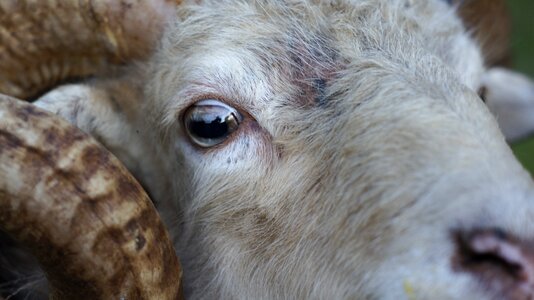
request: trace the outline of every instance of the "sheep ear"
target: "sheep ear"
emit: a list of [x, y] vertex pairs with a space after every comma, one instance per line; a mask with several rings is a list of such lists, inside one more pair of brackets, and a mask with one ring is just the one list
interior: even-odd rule
[[515, 141], [534, 133], [534, 81], [523, 75], [513, 71], [501, 68], [493, 68], [488, 71], [483, 78], [482, 83], [486, 90], [485, 94], [486, 102], [490, 110], [496, 117], [500, 127], [508, 141]]

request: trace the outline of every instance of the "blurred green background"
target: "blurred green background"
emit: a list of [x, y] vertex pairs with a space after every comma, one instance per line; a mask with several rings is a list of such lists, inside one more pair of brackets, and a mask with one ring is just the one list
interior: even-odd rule
[[[512, 19], [512, 41], [513, 65], [514, 69], [518, 70], [534, 78], [534, 0], [507, 0]], [[534, 174], [534, 137], [514, 144], [512, 148], [519, 159], [532, 174]]]

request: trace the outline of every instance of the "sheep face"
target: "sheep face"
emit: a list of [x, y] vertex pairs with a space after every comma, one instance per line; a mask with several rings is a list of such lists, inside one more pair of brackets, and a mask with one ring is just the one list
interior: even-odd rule
[[[471, 299], [532, 295], [528, 246], [523, 241], [533, 240], [534, 195], [530, 178], [515, 160], [495, 122], [476, 93], [483, 70], [481, 54], [446, 1], [379, 0], [374, 1], [204, 1], [200, 4], [185, 4], [177, 10], [177, 20], [167, 28], [159, 50], [148, 65], [143, 99], [148, 140], [159, 148], [168, 168], [163, 179], [173, 184], [173, 191], [158, 203], [164, 216], [179, 238], [176, 243], [184, 268], [186, 292], [194, 298], [220, 297], [250, 299], [272, 298]], [[202, 132], [215, 117], [229, 118], [218, 134]], [[512, 252], [493, 251], [497, 246]], [[202, 134], [217, 136], [202, 140]]]

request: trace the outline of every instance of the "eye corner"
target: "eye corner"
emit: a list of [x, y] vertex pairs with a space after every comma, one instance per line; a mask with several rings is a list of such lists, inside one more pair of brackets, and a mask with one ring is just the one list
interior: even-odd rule
[[488, 90], [486, 86], [483, 85], [478, 88], [477, 93], [479, 97], [482, 101], [484, 103], [486, 103]]

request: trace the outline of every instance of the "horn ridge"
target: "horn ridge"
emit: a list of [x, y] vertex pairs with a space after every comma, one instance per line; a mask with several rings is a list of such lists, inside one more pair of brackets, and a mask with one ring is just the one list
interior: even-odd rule
[[0, 95], [0, 203], [0, 228], [31, 251], [42, 265], [50, 285], [50, 299], [150, 299], [157, 295], [158, 299], [179, 299], [181, 295], [181, 268], [170, 238], [149, 198], [140, 186], [121, 163], [91, 137], [58, 117], [50, 114], [30, 104]]
[[160, 0], [149, 1], [129, 0], [76, 0], [54, 1], [26, 0], [2, 0], [0, 6], [0, 93], [23, 99], [28, 99], [36, 96], [42, 91], [72, 78], [83, 78], [94, 75], [110, 74], [116, 67], [134, 60], [146, 59], [154, 49], [166, 23], [178, 1]]

